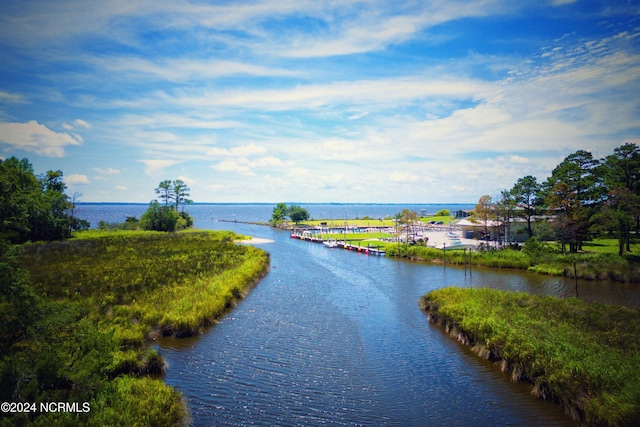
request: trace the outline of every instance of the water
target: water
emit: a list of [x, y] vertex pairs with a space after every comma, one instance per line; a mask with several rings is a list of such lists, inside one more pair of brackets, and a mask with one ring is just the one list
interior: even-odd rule
[[[309, 212], [312, 218], [321, 219], [333, 218], [338, 219], [348, 219], [369, 217], [373, 220], [393, 216], [399, 213], [404, 209], [409, 209], [419, 213], [433, 214], [442, 209], [448, 209], [452, 212], [462, 209], [472, 209], [474, 205], [453, 204], [320, 204], [298, 204]], [[238, 220], [254, 222], [268, 222], [271, 217], [275, 204], [210, 204], [192, 204], [185, 209], [195, 218], [197, 228], [221, 228], [211, 223], [221, 220]], [[78, 217], [88, 220], [93, 227], [97, 227], [99, 221], [103, 220], [107, 222], [123, 222], [127, 216], [134, 216], [138, 218], [147, 210], [148, 204], [142, 204], [79, 203], [77, 211]]]
[[[574, 295], [574, 284], [563, 279], [516, 272], [476, 269], [466, 277], [463, 269], [406, 262], [350, 252], [289, 238], [288, 233], [261, 226], [220, 222], [216, 219], [263, 221], [269, 218], [273, 205], [203, 205], [193, 212], [198, 227], [232, 229], [239, 233], [272, 239], [273, 243], [261, 245], [271, 254], [271, 271], [245, 300], [203, 336], [183, 340], [163, 339], [158, 349], [170, 365], [165, 381], [183, 393], [188, 403], [195, 425], [342, 425], [346, 426], [503, 425], [574, 425], [557, 406], [531, 398], [527, 385], [512, 383], [493, 365], [479, 359], [428, 322], [426, 316], [418, 307], [418, 298], [430, 290], [450, 285], [470, 287], [488, 286], [537, 294]], [[580, 282], [580, 297], [618, 303], [638, 303], [638, 295], [630, 287]], [[363, 214], [367, 210], [383, 215], [385, 209], [398, 213], [403, 207], [385, 205], [355, 206]]]

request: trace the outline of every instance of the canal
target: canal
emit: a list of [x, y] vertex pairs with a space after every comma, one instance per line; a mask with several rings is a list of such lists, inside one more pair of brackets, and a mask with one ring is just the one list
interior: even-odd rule
[[[563, 279], [511, 271], [476, 269], [465, 275], [464, 269], [414, 263], [355, 253], [288, 238], [288, 233], [264, 227], [239, 224], [216, 226], [274, 241], [260, 246], [271, 254], [271, 271], [244, 301], [202, 336], [183, 340], [163, 339], [158, 349], [170, 365], [165, 381], [184, 394], [196, 426], [271, 425], [418, 426], [433, 425], [574, 425], [556, 405], [531, 398], [527, 385], [511, 383], [494, 365], [479, 359], [428, 322], [426, 316], [418, 307], [418, 298], [430, 290], [446, 286], [478, 287], [485, 286], [570, 297], [575, 291], [573, 282]], [[629, 289], [623, 285], [611, 287], [606, 294], [596, 282], [580, 282], [580, 295], [586, 299], [605, 299], [614, 303], [629, 303]]]

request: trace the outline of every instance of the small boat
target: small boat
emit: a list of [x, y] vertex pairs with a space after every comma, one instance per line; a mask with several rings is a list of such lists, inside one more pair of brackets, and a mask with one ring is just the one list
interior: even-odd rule
[[328, 240], [323, 242], [324, 245], [329, 248], [336, 248], [338, 245], [336, 241], [332, 239], [330, 239]]

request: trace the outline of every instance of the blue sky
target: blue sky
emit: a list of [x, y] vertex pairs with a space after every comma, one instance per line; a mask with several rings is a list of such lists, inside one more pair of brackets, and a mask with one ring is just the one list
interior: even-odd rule
[[4, 0], [0, 7], [0, 157], [28, 157], [37, 172], [62, 169], [70, 192], [81, 192], [81, 201], [147, 202], [155, 197], [154, 188], [163, 179], [184, 179], [196, 202], [281, 202], [475, 203], [482, 194], [496, 195], [529, 173], [543, 181], [563, 158], [581, 148], [601, 158], [626, 141], [640, 143], [640, 2], [636, 0], [607, 1], [549, 0], [516, 2], [495, 0], [427, 1], [344, 0], [340, 1], [151, 1], [121, 0], [105, 2]]

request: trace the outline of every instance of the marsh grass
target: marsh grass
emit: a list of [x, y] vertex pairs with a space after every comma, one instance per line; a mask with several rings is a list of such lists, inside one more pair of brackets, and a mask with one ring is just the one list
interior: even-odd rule
[[[2, 383], [28, 400], [46, 399], [66, 401], [81, 398], [92, 403], [92, 411], [86, 414], [57, 414], [33, 417], [27, 421], [38, 424], [141, 425], [178, 425], [187, 421], [186, 407], [179, 394], [161, 381], [146, 376], [163, 374], [165, 368], [164, 361], [148, 344], [152, 338], [161, 335], [187, 336], [199, 333], [203, 327], [210, 325], [238, 298], [242, 297], [268, 269], [269, 255], [255, 247], [233, 244], [242, 237], [230, 232], [201, 232], [167, 233], [135, 231], [89, 231], [66, 241], [25, 245], [19, 262], [29, 273], [33, 290], [40, 300], [46, 315], [41, 318], [30, 338], [20, 343], [0, 364]], [[42, 361], [42, 368], [29, 363], [29, 358]], [[19, 415], [11, 420], [19, 424], [27, 419]], [[34, 378], [25, 382], [21, 377]]]
[[640, 376], [636, 373], [640, 362], [640, 311], [596, 303], [587, 303], [577, 299], [534, 296], [522, 293], [483, 289], [446, 288], [430, 292], [421, 299], [421, 307], [429, 313], [431, 320], [442, 325], [448, 333], [472, 347], [477, 354], [500, 363], [503, 371], [508, 372], [513, 380], [531, 381], [533, 395], [561, 403], [569, 415], [590, 425], [634, 425], [640, 417]]
[[462, 250], [457, 249], [444, 251], [440, 249], [415, 245], [415, 246], [403, 244], [392, 244], [387, 246], [387, 256], [399, 256], [421, 261], [434, 261], [443, 262], [445, 255], [447, 264], [462, 265], [466, 262], [471, 262], [475, 265], [499, 268], [506, 268], [527, 269], [531, 264], [530, 258], [525, 254], [519, 251], [488, 251], [482, 252], [474, 251], [470, 259], [468, 250], [466, 253]]
[[[634, 254], [627, 254], [621, 257], [607, 250], [599, 253], [587, 252], [572, 254], [563, 254], [555, 252], [550, 248], [546, 247], [541, 250], [533, 253], [508, 248], [496, 250], [474, 251], [471, 257], [467, 254], [466, 262], [474, 265], [498, 268], [508, 268], [529, 270], [536, 273], [572, 277], [589, 280], [607, 280], [636, 283], [640, 282], [640, 257]], [[402, 257], [419, 261], [443, 262], [444, 253], [442, 249], [393, 243], [386, 246], [386, 255], [392, 257]], [[465, 264], [464, 251], [456, 249], [446, 251], [446, 263], [454, 265], [461, 265]]]

